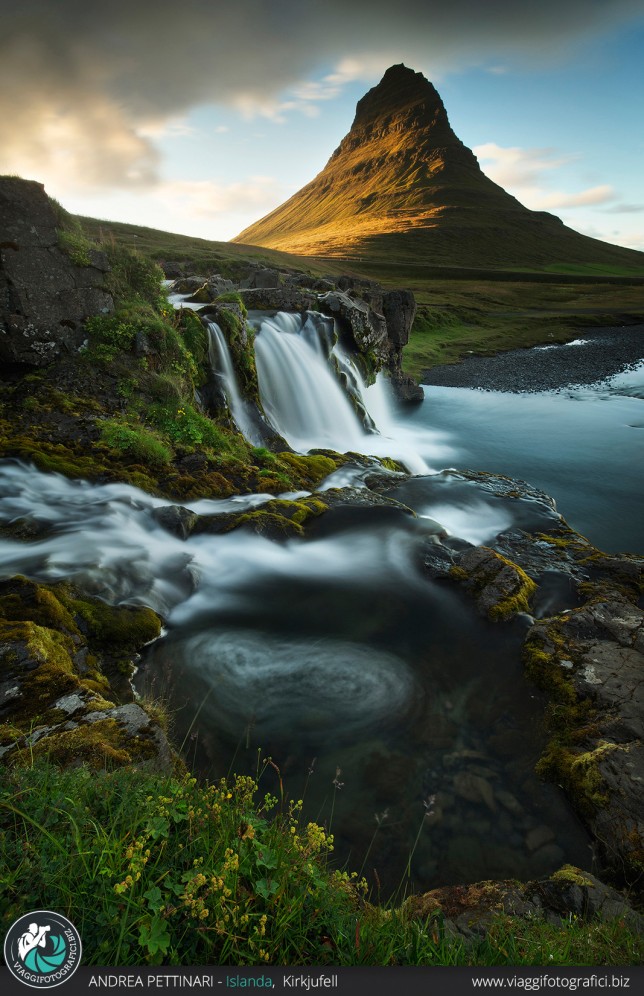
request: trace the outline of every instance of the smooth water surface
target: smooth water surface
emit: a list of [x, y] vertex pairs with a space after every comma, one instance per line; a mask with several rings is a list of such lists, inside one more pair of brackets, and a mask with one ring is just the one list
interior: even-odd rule
[[538, 394], [508, 394], [461, 388], [425, 387], [425, 402], [409, 417], [409, 424], [418, 430], [443, 431], [451, 466], [498, 473], [525, 480], [554, 497], [559, 511], [573, 527], [606, 552], [644, 552], [644, 516], [641, 509], [644, 490], [644, 366], [597, 387]]

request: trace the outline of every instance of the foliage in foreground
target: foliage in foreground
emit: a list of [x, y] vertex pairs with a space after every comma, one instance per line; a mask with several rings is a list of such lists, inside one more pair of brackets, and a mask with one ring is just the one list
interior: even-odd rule
[[372, 905], [366, 897], [366, 883], [331, 866], [332, 836], [319, 825], [300, 820], [301, 803], [287, 803], [267, 794], [260, 796], [257, 781], [243, 775], [200, 787], [194, 778], [163, 778], [127, 768], [98, 774], [79, 769], [62, 772], [48, 764], [5, 773], [0, 793], [0, 900], [5, 926], [28, 909], [49, 908], [66, 913], [81, 931], [85, 962], [104, 965], [157, 964], [374, 964], [457, 965], [526, 964], [575, 965], [632, 964], [641, 960], [641, 941], [619, 921], [610, 923], [565, 921], [559, 926], [497, 917], [484, 940], [466, 942], [446, 929], [440, 915], [424, 921], [412, 918], [405, 904], [394, 909]]

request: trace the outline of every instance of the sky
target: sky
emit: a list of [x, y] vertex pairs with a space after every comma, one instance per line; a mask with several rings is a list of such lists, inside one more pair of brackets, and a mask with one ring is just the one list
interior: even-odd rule
[[455, 133], [475, 152], [484, 171], [529, 208], [552, 211], [574, 230], [644, 251], [644, 0], [352, 0], [8, 0], [0, 0], [0, 171], [38, 180], [72, 213], [133, 223], [215, 240], [227, 240], [284, 201], [320, 171], [351, 125], [357, 100], [378, 82], [387, 66], [401, 62], [430, 79], [441, 94]]

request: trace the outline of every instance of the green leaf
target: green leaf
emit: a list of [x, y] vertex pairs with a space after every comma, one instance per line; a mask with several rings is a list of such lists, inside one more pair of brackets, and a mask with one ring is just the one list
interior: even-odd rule
[[274, 895], [278, 888], [279, 884], [276, 880], [263, 878], [254, 883], [255, 890], [258, 895], [267, 900], [271, 898]]
[[148, 827], [151, 837], [155, 840], [162, 836], [168, 836], [169, 823], [168, 819], [164, 817], [154, 817], [149, 820]]
[[154, 886], [144, 893], [144, 898], [148, 900], [148, 904], [154, 913], [158, 913], [164, 904], [163, 901], [163, 894], [158, 886]]
[[278, 857], [276, 851], [264, 845], [259, 845], [256, 858], [257, 864], [268, 869], [275, 869], [278, 865]]
[[166, 923], [160, 916], [156, 916], [152, 919], [147, 921], [142, 925], [139, 936], [139, 943], [148, 950], [150, 955], [163, 954], [167, 953], [170, 943], [170, 934]]

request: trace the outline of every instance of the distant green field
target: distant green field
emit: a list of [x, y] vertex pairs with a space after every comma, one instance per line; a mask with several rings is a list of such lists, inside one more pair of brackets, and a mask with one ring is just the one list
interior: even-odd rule
[[409, 345], [404, 352], [405, 371], [418, 378], [427, 367], [453, 362], [473, 353], [486, 354], [544, 343], [562, 342], [575, 337], [577, 329], [589, 326], [644, 322], [644, 273], [640, 268], [611, 264], [550, 262], [545, 268], [532, 270], [487, 268], [444, 266], [397, 256], [394, 251], [385, 259], [374, 256], [342, 259], [298, 256], [248, 245], [210, 241], [122, 223], [79, 218], [87, 235], [98, 240], [113, 240], [134, 247], [156, 261], [188, 261], [204, 274], [218, 272], [237, 279], [258, 264], [334, 277], [345, 274], [377, 280], [387, 287], [404, 287], [413, 291], [420, 306]]

